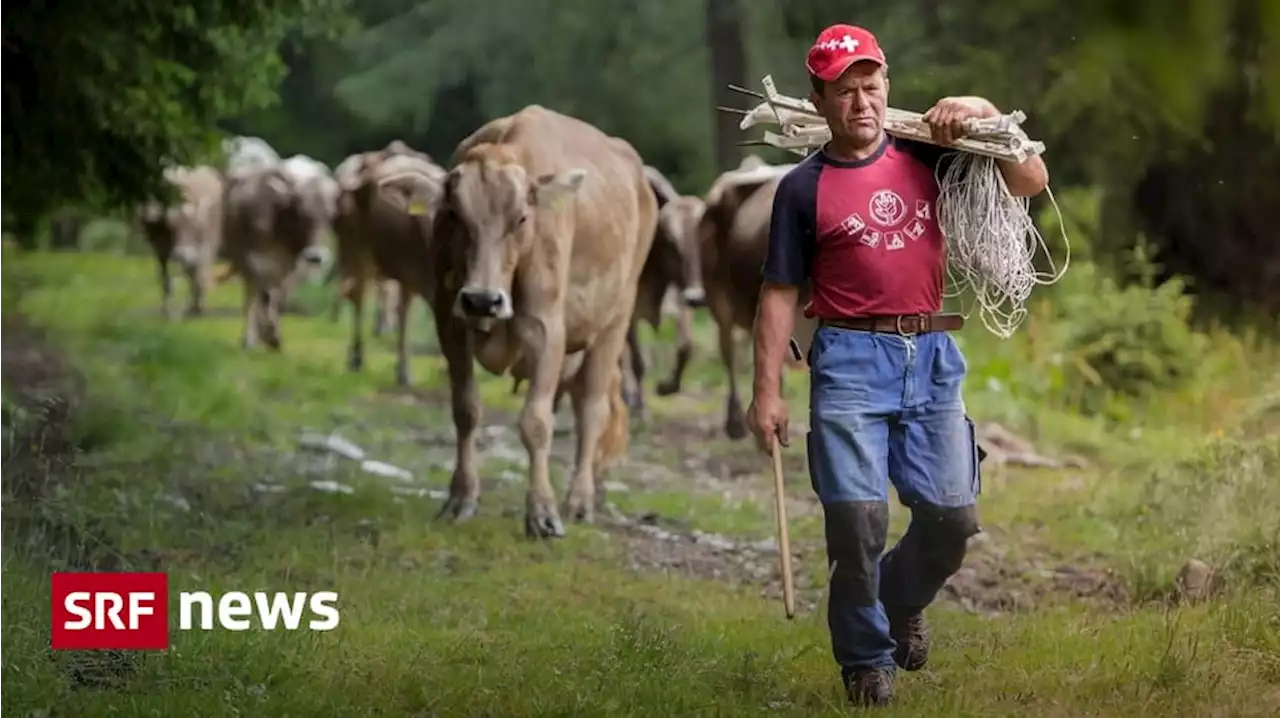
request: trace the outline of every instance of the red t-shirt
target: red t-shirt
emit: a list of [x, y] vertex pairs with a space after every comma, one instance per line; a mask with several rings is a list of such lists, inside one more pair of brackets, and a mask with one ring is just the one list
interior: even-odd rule
[[773, 202], [768, 253], [762, 276], [770, 281], [795, 286], [810, 282], [811, 300], [805, 308], [806, 316], [822, 318], [930, 313], [941, 311], [945, 276], [945, 242], [935, 214], [939, 191], [935, 170], [946, 149], [923, 143], [886, 136], [875, 153], [866, 159], [852, 162], [833, 159], [821, 150], [810, 155], [781, 179]]

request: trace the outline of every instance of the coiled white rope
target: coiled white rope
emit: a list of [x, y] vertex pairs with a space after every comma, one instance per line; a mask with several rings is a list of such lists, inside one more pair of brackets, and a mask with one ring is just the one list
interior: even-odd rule
[[[1027, 315], [1026, 304], [1036, 286], [1053, 284], [1063, 276], [1069, 263], [1070, 249], [1060, 211], [1050, 189], [1046, 188], [1050, 202], [1057, 213], [1067, 254], [1060, 269], [1053, 268], [1053, 258], [1030, 213], [1029, 199], [1012, 196], [994, 158], [966, 152], [953, 152], [939, 165], [937, 217], [947, 245], [947, 275], [953, 290], [947, 297], [961, 296], [968, 287], [980, 308], [979, 315], [988, 330], [1001, 338], [1010, 338]], [[1037, 248], [1042, 248], [1051, 268], [1046, 274], [1035, 267]]]

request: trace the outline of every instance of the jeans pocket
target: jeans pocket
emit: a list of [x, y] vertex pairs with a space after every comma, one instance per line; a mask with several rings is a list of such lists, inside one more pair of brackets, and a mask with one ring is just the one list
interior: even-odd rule
[[972, 448], [971, 453], [972, 468], [971, 483], [974, 496], [977, 497], [981, 492], [981, 463], [987, 454], [981, 447], [977, 439], [975, 422], [966, 414], [965, 420]]
[[823, 327], [817, 327], [814, 331], [810, 338], [810, 346], [805, 360], [810, 371], [813, 371], [821, 355], [826, 333]]

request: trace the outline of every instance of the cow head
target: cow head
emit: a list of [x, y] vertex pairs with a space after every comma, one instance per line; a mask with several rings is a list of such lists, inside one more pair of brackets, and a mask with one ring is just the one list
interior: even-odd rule
[[375, 184], [380, 197], [397, 209], [414, 216], [423, 217], [429, 221], [433, 219], [440, 205], [444, 189], [444, 170], [429, 161], [410, 154], [401, 154], [390, 157], [377, 168]]
[[209, 213], [214, 200], [208, 197], [201, 197], [193, 201], [187, 201], [178, 206], [169, 208], [166, 212], [166, 223], [173, 239], [172, 257], [181, 265], [189, 269], [198, 265]]
[[680, 196], [664, 205], [659, 214], [657, 231], [652, 251], [661, 263], [662, 276], [667, 277], [680, 291], [681, 302], [694, 309], [705, 305], [706, 297], [701, 274], [701, 257], [699, 235], [699, 226], [706, 206], [700, 197]]
[[253, 219], [260, 232], [272, 232], [291, 251], [297, 255], [301, 264], [314, 270], [328, 262], [330, 252], [325, 243], [326, 230], [329, 225], [329, 204], [324, 183], [315, 177], [299, 178], [279, 167], [271, 167], [258, 174]]
[[169, 256], [186, 268], [194, 268], [198, 263], [205, 234], [216, 199], [206, 196], [194, 198], [186, 196], [182, 183], [193, 170], [183, 167], [171, 167], [164, 170], [165, 180], [175, 186], [177, 204], [168, 204], [156, 199], [148, 200], [137, 209], [134, 219], [136, 227], [141, 229], [151, 243], [159, 248], [167, 247]]
[[[366, 190], [371, 190], [401, 209], [408, 210], [411, 199], [403, 192], [409, 189], [403, 180], [379, 185], [387, 177], [385, 165], [398, 171], [424, 170], [428, 175], [441, 178], [444, 173], [427, 154], [413, 149], [400, 140], [394, 140], [382, 149], [354, 154], [348, 157], [336, 167], [333, 174], [338, 186], [340, 207], [342, 212], [352, 212], [367, 201]], [[416, 161], [406, 165], [400, 164], [411, 158]], [[413, 209], [420, 210], [415, 203]]]
[[470, 150], [448, 174], [445, 184], [445, 209], [458, 231], [453, 236], [463, 273], [463, 280], [453, 308], [455, 315], [467, 319], [507, 319], [513, 316], [512, 285], [515, 268], [533, 241], [538, 218], [562, 211], [584, 184], [588, 172], [579, 168], [531, 176], [512, 150], [502, 146], [483, 144]]
[[298, 223], [298, 237], [303, 243], [298, 258], [309, 267], [315, 269], [327, 264], [330, 252], [326, 244], [326, 234], [336, 213], [336, 196], [328, 182], [329, 177], [313, 177], [296, 184], [293, 211], [294, 220]]

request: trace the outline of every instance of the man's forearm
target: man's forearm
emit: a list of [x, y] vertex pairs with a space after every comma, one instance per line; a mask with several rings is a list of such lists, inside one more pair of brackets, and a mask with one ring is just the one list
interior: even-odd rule
[[765, 283], [761, 290], [753, 334], [754, 338], [754, 375], [753, 390], [755, 394], [777, 393], [780, 388], [780, 375], [784, 357], [794, 326], [794, 314], [798, 293], [797, 288]]
[[1020, 163], [1009, 160], [998, 160], [997, 164], [1003, 176], [1011, 194], [1016, 197], [1034, 197], [1044, 190], [1048, 183], [1048, 169], [1040, 156], [1033, 156]]
[[[1044, 190], [1048, 183], [1048, 170], [1042, 158], [1037, 155], [1031, 157], [1020, 163], [1009, 160], [998, 160], [997, 164], [1011, 194], [1016, 197], [1034, 197]], [[1002, 113], [994, 104], [985, 98], [975, 96], [968, 99], [979, 108], [979, 115], [985, 117], [997, 117]]]

